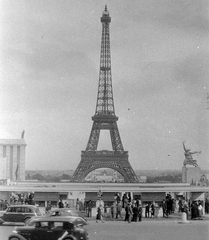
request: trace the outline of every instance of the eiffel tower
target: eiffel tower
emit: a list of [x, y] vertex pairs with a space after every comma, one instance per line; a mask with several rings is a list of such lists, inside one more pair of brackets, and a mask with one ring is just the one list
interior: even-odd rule
[[[123, 145], [120, 136], [117, 124], [118, 117], [115, 114], [115, 110], [114, 106], [112, 84], [111, 65], [110, 44], [110, 40], [109, 27], [111, 20], [109, 13], [106, 5], [101, 18], [102, 26], [102, 37], [101, 46], [100, 67], [99, 82], [97, 99], [95, 115], [92, 117], [93, 123], [92, 129], [90, 135], [87, 145], [86, 150], [81, 152], [81, 160], [73, 176], [73, 181], [78, 182], [82, 182], [89, 173], [96, 169], [101, 168], [110, 168], [120, 173], [124, 178], [125, 182], [135, 183], [139, 181], [128, 160], [128, 151], [124, 151]], [[109, 130], [112, 146], [112, 151], [103, 150], [101, 151], [97, 151], [100, 133], [101, 130]]]

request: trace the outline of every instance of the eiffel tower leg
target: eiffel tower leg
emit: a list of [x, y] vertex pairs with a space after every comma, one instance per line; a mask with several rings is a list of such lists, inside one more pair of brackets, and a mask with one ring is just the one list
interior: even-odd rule
[[88, 174], [89, 173], [96, 169], [103, 168], [109, 168], [115, 170], [121, 174], [124, 178], [125, 182], [134, 183], [138, 182], [138, 179], [130, 164], [128, 160], [128, 153], [126, 152], [121, 153], [117, 153], [110, 151], [109, 152], [105, 151], [93, 152], [95, 153], [83, 151], [81, 156], [81, 160], [73, 176], [73, 181], [76, 181], [83, 182]]
[[122, 143], [119, 132], [117, 124], [117, 122], [113, 122], [110, 127], [110, 133], [112, 145], [113, 150], [116, 151], [124, 151]]
[[100, 129], [98, 125], [98, 123], [94, 122], [92, 128], [90, 136], [87, 144], [86, 151], [96, 151], [97, 149], [99, 139], [100, 133]]

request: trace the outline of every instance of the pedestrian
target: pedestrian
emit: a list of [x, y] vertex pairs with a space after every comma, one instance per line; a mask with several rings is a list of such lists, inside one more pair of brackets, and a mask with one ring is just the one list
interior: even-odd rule
[[4, 200], [2, 203], [2, 209], [3, 211], [7, 209], [9, 205], [7, 201], [8, 200]]
[[145, 217], [147, 218], [148, 217], [149, 219], [150, 211], [150, 204], [148, 203], [146, 203], [145, 208]]
[[63, 203], [62, 198], [60, 198], [58, 204], [59, 209], [60, 208], [64, 208], [64, 204]]
[[122, 218], [121, 212], [122, 210], [122, 206], [121, 202], [118, 202], [116, 208], [116, 219], [118, 219], [118, 217]]
[[124, 221], [128, 221], [128, 202], [125, 208], [125, 217]]
[[150, 206], [150, 210], [151, 216], [149, 217], [154, 218], [155, 214], [155, 202], [153, 201]]
[[199, 218], [198, 206], [198, 202], [196, 201], [194, 201], [193, 210], [194, 211], [193, 214], [193, 219], [195, 220]]
[[138, 209], [135, 203], [134, 205], [133, 203], [132, 207], [133, 213], [133, 217], [132, 221], [137, 222], [138, 220]]
[[114, 221], [115, 218], [116, 210], [115, 202], [111, 205], [110, 210], [111, 217]]
[[166, 217], [168, 217], [167, 208], [167, 203], [164, 198], [162, 204], [163, 214], [163, 218]]
[[128, 204], [128, 197], [126, 193], [123, 195], [123, 201], [122, 199], [123, 203], [123, 208], [127, 208], [126, 207]]
[[199, 218], [197, 219], [202, 220], [203, 210], [203, 208], [201, 203], [199, 200], [198, 205], [198, 216]]
[[186, 214], [186, 219], [188, 219], [188, 211], [189, 207], [187, 202], [188, 201], [184, 200], [182, 202], [182, 212], [185, 212]]
[[51, 202], [49, 201], [48, 200], [47, 205], [45, 209], [45, 213], [47, 213], [50, 209], [51, 211]]
[[0, 211], [4, 210], [3, 209], [3, 202], [4, 201], [0, 200]]
[[78, 197], [76, 200], [76, 209], [79, 210], [80, 210], [80, 202]]
[[117, 193], [116, 198], [117, 203], [119, 203], [121, 200], [120, 193]]
[[182, 208], [182, 201], [183, 200], [179, 199], [178, 204], [179, 205], [178, 212], [181, 212]]
[[107, 210], [108, 206], [107, 203], [104, 207], [104, 216], [107, 217]]
[[130, 201], [128, 204], [128, 223], [131, 223], [133, 215], [132, 205]]
[[206, 197], [205, 204], [205, 213], [208, 214], [209, 212], [209, 199], [207, 198]]
[[92, 217], [92, 214], [93, 202], [90, 200], [88, 204], [88, 217]]
[[137, 207], [138, 211], [138, 219], [141, 223], [142, 219], [142, 206], [139, 202], [139, 206]]
[[102, 205], [99, 205], [99, 206], [97, 209], [96, 220], [97, 224], [99, 219], [100, 221], [101, 219], [102, 223], [104, 223], [102, 215]]

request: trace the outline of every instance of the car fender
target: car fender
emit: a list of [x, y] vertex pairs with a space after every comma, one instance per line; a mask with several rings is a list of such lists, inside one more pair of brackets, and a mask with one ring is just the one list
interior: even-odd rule
[[9, 240], [14, 237], [18, 238], [20, 240], [27, 240], [27, 239], [20, 235], [16, 233], [14, 233], [10, 235], [8, 239]]
[[0, 219], [0, 225], [2, 225], [5, 221], [1, 218]]
[[69, 239], [69, 238], [73, 240], [77, 240], [76, 239], [73, 235], [69, 234], [68, 235], [68, 231], [65, 231], [63, 235], [59, 238], [57, 239], [60, 240]]

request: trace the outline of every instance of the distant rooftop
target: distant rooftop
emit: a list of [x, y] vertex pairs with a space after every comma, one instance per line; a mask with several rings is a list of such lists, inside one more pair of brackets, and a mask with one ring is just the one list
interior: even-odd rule
[[0, 139], [0, 145], [26, 145], [26, 143], [24, 139]]

